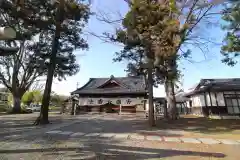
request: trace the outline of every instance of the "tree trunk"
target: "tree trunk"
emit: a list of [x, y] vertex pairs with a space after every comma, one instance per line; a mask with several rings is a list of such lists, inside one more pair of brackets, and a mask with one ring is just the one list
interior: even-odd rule
[[168, 83], [168, 88], [167, 101], [169, 108], [169, 117], [171, 120], [175, 120], [178, 119], [178, 114], [176, 104], [176, 102], [174, 88], [174, 84], [172, 80], [170, 80], [166, 83]]
[[52, 45], [52, 51], [50, 59], [50, 63], [48, 69], [47, 78], [45, 86], [45, 88], [43, 96], [41, 110], [40, 115], [36, 120], [34, 124], [36, 125], [41, 124], [48, 124], [49, 122], [48, 118], [49, 104], [50, 100], [53, 77], [56, 65], [56, 61], [57, 53], [59, 45], [60, 34], [62, 18], [63, 16], [63, 12], [64, 2], [65, 1], [61, 0], [58, 8], [58, 12], [56, 16], [56, 27], [55, 34]]
[[74, 113], [75, 101], [72, 101], [71, 111], [71, 115], [74, 115]]
[[35, 124], [37, 125], [40, 124], [47, 124], [49, 123], [48, 116], [49, 106], [51, 90], [53, 78], [53, 76], [56, 64], [56, 57], [58, 44], [59, 42], [57, 36], [55, 36], [53, 44], [53, 49], [50, 62], [50, 67], [49, 65], [48, 71], [46, 83], [44, 92], [42, 102], [41, 110], [39, 118], [37, 119]]
[[[168, 112], [168, 104], [169, 103], [164, 103], [164, 119], [169, 119]], [[169, 95], [168, 88], [168, 83], [166, 80], [164, 84], [165, 88], [165, 93], [167, 98], [167, 102], [168, 102], [168, 96], [169, 98], [168, 93]]]
[[150, 64], [147, 70], [148, 70], [148, 76], [147, 81], [148, 79], [148, 93], [149, 109], [149, 122], [150, 126], [155, 126], [154, 110], [153, 97], [153, 83], [152, 68], [151, 69]]
[[16, 95], [13, 94], [13, 104], [12, 113], [21, 113], [21, 98], [23, 97]]
[[65, 104], [62, 104], [60, 114], [64, 114], [65, 112], [66, 105], [65, 107], [65, 105], [67, 104], [63, 103]]

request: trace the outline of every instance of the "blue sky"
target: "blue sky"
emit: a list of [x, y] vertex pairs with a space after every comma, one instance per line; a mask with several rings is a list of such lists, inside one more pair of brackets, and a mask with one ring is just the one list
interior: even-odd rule
[[[80, 71], [77, 75], [71, 77], [67, 77], [67, 81], [60, 81], [62, 82], [55, 81], [53, 85], [53, 91], [54, 91], [60, 94], [69, 95], [70, 92], [76, 89], [78, 83], [79, 83], [79, 87], [83, 85], [92, 77], [110, 77], [110, 75], [119, 76], [125, 76], [127, 72], [123, 72], [126, 67], [126, 62], [120, 63], [113, 63], [114, 53], [122, 49], [118, 45], [106, 43], [95, 37], [90, 35], [89, 34], [86, 38], [89, 44], [89, 51], [75, 51], [78, 56], [78, 62], [81, 66]], [[229, 67], [221, 63], [220, 45], [209, 45], [209, 49], [204, 57], [202, 52], [198, 49], [191, 47], [192, 53], [192, 60], [197, 62], [193, 63], [186, 60], [181, 60], [180, 64], [180, 68], [184, 76], [182, 80], [183, 85], [182, 88], [186, 90], [191, 87], [198, 82], [202, 78], [230, 78], [239, 77], [240, 64], [238, 64], [234, 67]], [[93, 0], [92, 6], [95, 12], [100, 10], [102, 12], [112, 13], [117, 17], [112, 17], [113, 19], [118, 17], [116, 13], [121, 13], [123, 16], [127, 11], [127, 4], [122, 1], [124, 0]], [[114, 27], [99, 21], [93, 16], [92, 16], [85, 31], [90, 31], [100, 35], [101, 33], [106, 32], [113, 32]], [[224, 34], [222, 30], [218, 28], [213, 27], [209, 27], [204, 30], [201, 30], [202, 34], [205, 34], [215, 39], [212, 41], [220, 42], [222, 41]], [[161, 85], [160, 87], [154, 90], [154, 96], [164, 96], [164, 89]]]

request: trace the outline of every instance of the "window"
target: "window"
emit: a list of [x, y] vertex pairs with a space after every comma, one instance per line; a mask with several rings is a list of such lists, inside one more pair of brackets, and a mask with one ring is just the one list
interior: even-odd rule
[[226, 106], [232, 106], [232, 102], [231, 99], [226, 99]]
[[234, 112], [233, 111], [233, 107], [227, 107], [227, 108], [229, 114], [233, 114]]
[[238, 100], [236, 99], [232, 99], [232, 103], [233, 107], [238, 107]]
[[239, 107], [233, 107], [233, 112], [236, 113], [240, 113]]
[[239, 114], [240, 112], [240, 94], [238, 93], [227, 93], [229, 94], [224, 94], [226, 104], [227, 108], [229, 114]]

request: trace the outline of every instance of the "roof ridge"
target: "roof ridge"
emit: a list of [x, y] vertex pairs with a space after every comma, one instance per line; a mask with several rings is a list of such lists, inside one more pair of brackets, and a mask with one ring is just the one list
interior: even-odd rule
[[105, 85], [107, 83], [113, 80], [114, 81], [116, 81], [118, 85], [119, 85], [125, 88], [129, 88], [129, 86], [124, 83], [120, 81], [118, 81], [118, 79], [112, 75], [111, 74], [110, 78], [109, 78], [102, 84], [96, 87], [98, 88]]
[[115, 78], [130, 78], [139, 77], [143, 77], [141, 76], [121, 76], [117, 77], [112, 75], [111, 76], [109, 77], [92, 77], [92, 79], [110, 79], [111, 77], [112, 76]]
[[240, 80], [240, 78], [204, 78], [200, 80], [229, 80], [227, 79], [232, 80], [236, 79]]

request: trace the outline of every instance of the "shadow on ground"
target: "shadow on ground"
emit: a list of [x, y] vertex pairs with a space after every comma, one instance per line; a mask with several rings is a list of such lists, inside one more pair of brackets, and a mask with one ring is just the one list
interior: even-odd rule
[[155, 127], [149, 127], [149, 125], [147, 119], [140, 118], [139, 120], [133, 119], [124, 119], [126, 118], [118, 119], [104, 119], [101, 118], [97, 119], [92, 119], [85, 121], [77, 123], [73, 125], [62, 128], [61, 131], [84, 132], [82, 133], [110, 133], [121, 134], [128, 133], [126, 134], [137, 133], [146, 136], [156, 136], [177, 137], [181, 137], [185, 134], [181, 132], [183, 131], [169, 131], [159, 130], [159, 128]]
[[[73, 159], [77, 160], [84, 159], [99, 159], [122, 160], [134, 160], [134, 159], [138, 160], [158, 158], [167, 158], [181, 156], [194, 156], [204, 158], [223, 158], [227, 156], [222, 153], [203, 152], [193, 151], [182, 150], [170, 149], [160, 149], [152, 148], [134, 147], [121, 145], [121, 141], [111, 140], [99, 140], [87, 139], [84, 141], [79, 141], [79, 148], [76, 144], [76, 140], [72, 140], [75, 142], [75, 147], [68, 146], [64, 147], [47, 147], [35, 149], [30, 148], [26, 149], [4, 150], [0, 150], [0, 157], [3, 153], [6, 158], [9, 155], [14, 155], [24, 157], [20, 155], [26, 154], [34, 159], [34, 155], [40, 157], [44, 159], [57, 159], [61, 157], [63, 159]], [[45, 143], [45, 145], [51, 143], [51, 140]], [[26, 159], [30, 159], [27, 156]]]
[[227, 133], [227, 132], [231, 133], [231, 131], [237, 131], [239, 135], [240, 133], [240, 120], [228, 120], [214, 119], [210, 119], [203, 117], [188, 116], [184, 116], [179, 119], [180, 120], [172, 121], [166, 121], [162, 120], [162, 119], [157, 121], [157, 128], [162, 129], [175, 129], [173, 130], [179, 129], [177, 130], [191, 131], [203, 133], [216, 133], [216, 134], [221, 132], [224, 133], [224, 132]]
[[[3, 145], [0, 150], [0, 160], [2, 156], [10, 160], [14, 160], [23, 157], [23, 159], [32, 159], [36, 160], [45, 159], [73, 159], [77, 160], [84, 159], [90, 159], [125, 160], [135, 160], [167, 158], [182, 156], [194, 156], [197, 158], [215, 158], [224, 159], [227, 155], [217, 152], [198, 151], [196, 148], [196, 151], [189, 149], [184, 150], [180, 147], [169, 147], [169, 149], [163, 148], [159, 149], [153, 146], [144, 147], [143, 145], [128, 145], [123, 140], [119, 139], [92, 137], [81, 136], [73, 138], [66, 135], [52, 135], [44, 134], [42, 135], [30, 136], [23, 139], [17, 139], [13, 140], [10, 148], [5, 150]], [[89, 133], [129, 133], [152, 134], [158, 130], [155, 128], [149, 128], [146, 120], [129, 120], [123, 117], [122, 119], [90, 119], [68, 126], [61, 128], [62, 131], [67, 131]], [[182, 136], [181, 134], [173, 133], [166, 133], [166, 136]], [[168, 123], [167, 128], [172, 125]], [[189, 121], [189, 125], [193, 123]], [[180, 148], [179, 150], [173, 148]], [[18, 145], [19, 147], [13, 148]], [[186, 125], [186, 123], [180, 122]]]
[[72, 121], [72, 119], [75, 119], [70, 117], [65, 118], [65, 117], [61, 115], [50, 115], [49, 118], [51, 124], [47, 125], [42, 125], [38, 126], [34, 125], [34, 123], [39, 113], [35, 113], [33, 114], [26, 114], [18, 115], [20, 114], [12, 115], [4, 115], [0, 116], [0, 138], [4, 138], [2, 137], [7, 136], [10, 134], [21, 134], [30, 130], [31, 130], [48, 127], [50, 125], [60, 124], [64, 122]]

